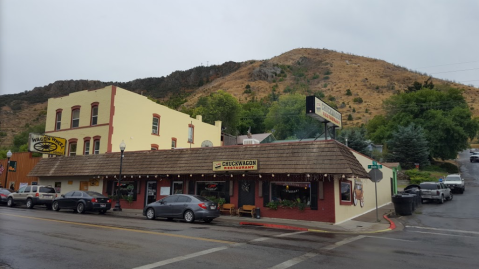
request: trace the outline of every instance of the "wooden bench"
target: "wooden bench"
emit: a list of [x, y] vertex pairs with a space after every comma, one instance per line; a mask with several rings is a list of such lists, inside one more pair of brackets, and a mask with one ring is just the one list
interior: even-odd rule
[[220, 208], [220, 212], [228, 212], [231, 216], [235, 215], [235, 205], [233, 204], [223, 204]]
[[254, 218], [255, 211], [256, 207], [255, 205], [244, 205], [237, 210], [237, 214], [240, 216], [241, 213], [247, 213], [251, 214], [252, 218]]

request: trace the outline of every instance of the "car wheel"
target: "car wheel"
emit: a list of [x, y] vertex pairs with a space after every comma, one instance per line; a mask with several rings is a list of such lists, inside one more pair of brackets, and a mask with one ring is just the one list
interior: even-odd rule
[[103, 209], [99, 211], [100, 214], [104, 214], [107, 212], [105, 211], [107, 210]]
[[440, 204], [443, 204], [444, 202], [444, 195], [441, 195], [441, 199], [439, 200]]
[[60, 209], [58, 204], [59, 203], [55, 201], [54, 203], [53, 201], [52, 208], [54, 211], [59, 211]]
[[9, 207], [13, 207], [15, 205], [13, 201], [13, 198], [9, 197], [11, 198], [8, 198], [7, 202], [7, 206]]
[[184, 218], [187, 223], [193, 223], [195, 221], [195, 217], [193, 212], [191, 210], [187, 210], [184, 214]]
[[450, 201], [453, 200], [453, 194], [451, 191], [449, 198], [446, 200]]
[[146, 214], [147, 219], [152, 220], [154, 220], [156, 218], [154, 209], [152, 208], [148, 208]]
[[29, 209], [33, 209], [34, 206], [33, 203], [32, 199], [28, 198], [26, 203], [26, 207]]
[[211, 218], [207, 218], [203, 220], [205, 223], [210, 223], [214, 220]]
[[77, 204], [76, 211], [77, 213], [82, 214], [85, 212], [85, 208], [84, 204], [80, 202], [80, 203]]

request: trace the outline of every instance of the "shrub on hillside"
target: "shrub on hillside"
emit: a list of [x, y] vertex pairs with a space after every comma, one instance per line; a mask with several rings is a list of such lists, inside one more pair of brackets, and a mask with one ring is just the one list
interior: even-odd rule
[[436, 178], [432, 177], [430, 173], [424, 171], [420, 171], [416, 169], [413, 169], [405, 171], [405, 173], [410, 179], [410, 183], [413, 184], [419, 184], [422, 182], [426, 182], [430, 181], [435, 182], [438, 180]]

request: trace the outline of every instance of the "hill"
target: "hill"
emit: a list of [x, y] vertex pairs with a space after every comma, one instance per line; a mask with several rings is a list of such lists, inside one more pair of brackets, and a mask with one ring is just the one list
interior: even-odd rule
[[[325, 96], [321, 98], [337, 108], [343, 114], [343, 123], [344, 127], [355, 126], [365, 123], [376, 115], [384, 113], [381, 102], [394, 94], [405, 89], [416, 81], [422, 82], [427, 80], [429, 76], [380, 60], [322, 49], [295, 49], [268, 60], [252, 60], [241, 63], [229, 62], [217, 66], [197, 67], [184, 71], [176, 71], [166, 77], [138, 79], [128, 82], [107, 82], [83, 80], [58, 81], [43, 87], [38, 87], [22, 93], [0, 96], [0, 147], [12, 144], [13, 135], [22, 131], [26, 125], [33, 125], [45, 122], [46, 101], [51, 97], [63, 96], [76, 91], [100, 88], [111, 84], [164, 101], [180, 96], [187, 99], [185, 106], [193, 106], [199, 98], [221, 89], [230, 93], [241, 102], [268, 97], [272, 92], [276, 95], [294, 92], [310, 95]], [[476, 101], [479, 92], [477, 88], [433, 78], [433, 84], [447, 84], [464, 90], [464, 94], [475, 116], [479, 116], [479, 106]], [[349, 113], [353, 117], [352, 121], [347, 120]]]

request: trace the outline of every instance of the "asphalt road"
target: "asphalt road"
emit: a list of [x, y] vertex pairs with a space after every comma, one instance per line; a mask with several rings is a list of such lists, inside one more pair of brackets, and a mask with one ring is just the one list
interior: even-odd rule
[[79, 215], [68, 211], [54, 212], [39, 208], [29, 210], [23, 207], [11, 208], [0, 206], [0, 268], [26, 269], [31, 268], [191, 268], [432, 268], [477, 268], [479, 263], [479, 212], [474, 206], [479, 200], [479, 164], [469, 164], [467, 153], [462, 153], [460, 158], [467, 160], [462, 167], [463, 175], [466, 179], [466, 193], [455, 195], [453, 200], [444, 204], [424, 204], [411, 216], [395, 219], [406, 226], [403, 230], [384, 233], [358, 235], [354, 234], [326, 234], [280, 230], [257, 227], [239, 226], [223, 226], [199, 223], [189, 224], [179, 221], [128, 219], [96, 214]]

